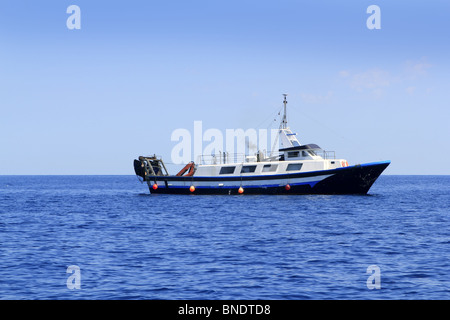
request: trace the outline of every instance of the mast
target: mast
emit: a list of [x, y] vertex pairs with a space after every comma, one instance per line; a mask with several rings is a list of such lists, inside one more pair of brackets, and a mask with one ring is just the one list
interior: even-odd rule
[[284, 103], [284, 113], [282, 123], [281, 125], [282, 129], [286, 129], [287, 127], [287, 117], [286, 112], [287, 98], [286, 100], [287, 94], [283, 94], [284, 98], [283, 105]]

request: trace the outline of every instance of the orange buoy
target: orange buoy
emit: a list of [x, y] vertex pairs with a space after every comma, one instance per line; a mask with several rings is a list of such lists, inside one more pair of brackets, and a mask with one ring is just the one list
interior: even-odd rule
[[244, 190], [241, 186], [238, 190], [238, 191], [241, 195], [244, 191]]
[[193, 186], [194, 185], [190, 186], [189, 190], [191, 191], [189, 192], [194, 192], [195, 191], [195, 187]]
[[155, 191], [158, 187], [158, 186], [155, 182], [155, 185], [154, 183], [152, 187]]
[[290, 186], [288, 183], [285, 187], [285, 190], [289, 191], [291, 187]]

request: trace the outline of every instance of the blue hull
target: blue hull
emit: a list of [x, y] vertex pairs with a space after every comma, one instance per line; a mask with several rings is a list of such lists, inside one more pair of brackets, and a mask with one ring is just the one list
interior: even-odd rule
[[[157, 176], [147, 176], [147, 182], [151, 193], [160, 194], [239, 194], [239, 188], [241, 185], [244, 190], [243, 194], [282, 194], [286, 195], [293, 194], [366, 194], [377, 179], [390, 163], [390, 161], [385, 161], [351, 166], [329, 170], [268, 176], [222, 177], [213, 177]], [[285, 184], [275, 183], [271, 183], [271, 181], [289, 180], [294, 181], [303, 178], [308, 178], [308, 182], [300, 183], [289, 183], [290, 187], [288, 191]], [[232, 182], [234, 181], [240, 185], [237, 186], [219, 187], [207, 185], [211, 182]], [[183, 186], [173, 186], [174, 183], [180, 183], [183, 182]], [[195, 192], [190, 190], [190, 185], [195, 185]], [[157, 190], [153, 189], [155, 182], [158, 186]], [[261, 183], [256, 185], [255, 180]], [[313, 178], [317, 178], [316, 182]]]

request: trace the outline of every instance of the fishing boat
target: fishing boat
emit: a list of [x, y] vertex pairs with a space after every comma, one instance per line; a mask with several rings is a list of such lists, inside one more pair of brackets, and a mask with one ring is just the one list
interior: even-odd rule
[[205, 163], [202, 156], [200, 163], [190, 162], [175, 175], [170, 175], [161, 157], [155, 155], [151, 156], [140, 156], [134, 160], [134, 169], [136, 174], [142, 181], [147, 183], [151, 194], [224, 194], [228, 195], [243, 194], [281, 194], [285, 195], [306, 194], [367, 194], [373, 184], [391, 162], [386, 161], [349, 165], [346, 159], [335, 159], [335, 152], [322, 150], [317, 144], [301, 144], [292, 130], [288, 127], [286, 112], [287, 98], [284, 94], [284, 113], [278, 130], [280, 145], [277, 154], [268, 155], [260, 151], [253, 155], [245, 156], [239, 159], [226, 153], [220, 153], [210, 157], [210, 162]]

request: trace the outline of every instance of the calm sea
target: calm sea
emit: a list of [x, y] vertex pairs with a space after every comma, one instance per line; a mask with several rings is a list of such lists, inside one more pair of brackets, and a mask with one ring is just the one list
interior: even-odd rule
[[249, 196], [150, 195], [147, 186], [139, 182], [135, 176], [0, 176], [0, 299], [9, 299], [450, 299], [450, 176], [381, 176], [366, 196]]

